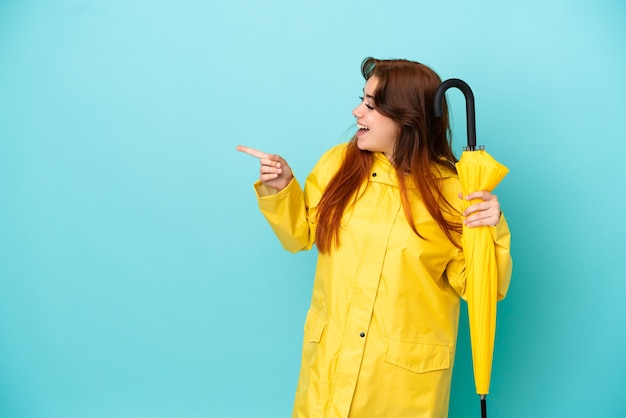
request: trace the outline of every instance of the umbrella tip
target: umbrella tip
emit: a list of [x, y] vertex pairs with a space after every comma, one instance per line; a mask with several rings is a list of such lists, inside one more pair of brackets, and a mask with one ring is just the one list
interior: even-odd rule
[[481, 413], [481, 418], [487, 418], [487, 410], [486, 399], [486, 395], [480, 395]]

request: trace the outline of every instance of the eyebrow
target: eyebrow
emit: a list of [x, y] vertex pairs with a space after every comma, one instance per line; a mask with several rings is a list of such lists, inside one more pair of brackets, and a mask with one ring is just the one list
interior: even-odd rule
[[373, 99], [375, 99], [374, 96], [370, 95], [365, 93], [364, 88], [363, 90], [364, 96], [369, 99], [375, 100]]

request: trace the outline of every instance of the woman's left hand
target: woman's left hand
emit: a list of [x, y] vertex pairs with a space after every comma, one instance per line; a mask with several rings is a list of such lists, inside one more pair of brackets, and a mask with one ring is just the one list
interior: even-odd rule
[[469, 206], [463, 213], [464, 218], [464, 224], [469, 227], [486, 226], [494, 226], [498, 224], [501, 215], [500, 206], [497, 196], [487, 191], [479, 191], [468, 194], [464, 197], [459, 193], [459, 197], [466, 200], [483, 200]]

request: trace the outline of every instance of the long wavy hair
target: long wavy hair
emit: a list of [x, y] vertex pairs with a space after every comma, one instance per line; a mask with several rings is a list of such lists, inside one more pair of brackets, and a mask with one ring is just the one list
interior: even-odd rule
[[[407, 221], [418, 236], [425, 239], [416, 228], [407, 189], [407, 177], [411, 178], [428, 211], [452, 243], [459, 248], [452, 233], [462, 231], [461, 224], [446, 219], [444, 212], [453, 213], [452, 205], [443, 196], [438, 178], [433, 172], [433, 165], [444, 165], [454, 172], [457, 160], [452, 151], [447, 103], [443, 100], [443, 117], [434, 116], [434, 94], [442, 79], [431, 69], [421, 63], [405, 60], [380, 60], [369, 57], [362, 62], [361, 71], [365, 81], [374, 76], [378, 79], [377, 90], [374, 96], [377, 111], [395, 121], [400, 128], [393, 153], [393, 164], [397, 174], [402, 205]], [[358, 199], [357, 192], [368, 179], [373, 161], [373, 153], [357, 148], [356, 134], [349, 142], [343, 163], [326, 188], [317, 207], [316, 245], [320, 253], [329, 253], [332, 248], [340, 245], [339, 233], [343, 214], [348, 205]]]

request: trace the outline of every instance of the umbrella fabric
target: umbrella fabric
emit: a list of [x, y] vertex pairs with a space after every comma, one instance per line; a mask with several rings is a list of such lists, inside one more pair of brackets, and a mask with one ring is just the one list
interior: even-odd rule
[[[490, 227], [477, 227], [471, 228], [463, 227], [462, 243], [465, 256], [467, 272], [466, 292], [475, 383], [477, 394], [488, 395], [490, 380], [495, 336], [497, 291], [497, 268], [495, 258], [495, 250]], [[498, 162], [484, 150], [464, 151], [457, 165], [457, 169], [464, 195], [477, 191], [492, 191], [505, 176], [508, 172], [508, 168]], [[465, 208], [477, 201], [466, 201]]]

